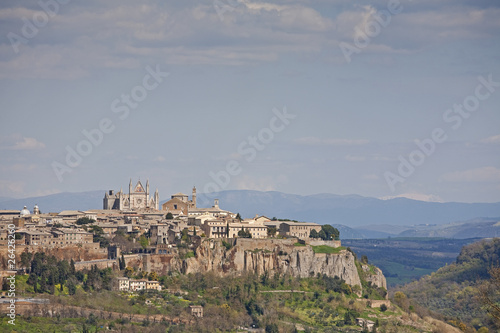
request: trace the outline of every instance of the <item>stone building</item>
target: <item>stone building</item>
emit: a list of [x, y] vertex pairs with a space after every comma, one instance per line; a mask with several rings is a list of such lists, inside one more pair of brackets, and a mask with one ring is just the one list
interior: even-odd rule
[[250, 233], [253, 239], [258, 239], [267, 238], [267, 232], [268, 228], [264, 224], [260, 223], [229, 223], [229, 238], [237, 238], [239, 231], [243, 230]]
[[24, 240], [24, 245], [45, 247], [48, 248], [63, 247], [81, 244], [88, 244], [93, 243], [93, 234], [81, 229], [58, 228], [44, 231], [33, 229], [24, 229], [18, 230], [18, 232]]
[[221, 209], [219, 206], [219, 199], [214, 199], [214, 203], [212, 207], [208, 208], [199, 208], [195, 207], [188, 210], [188, 216], [191, 217], [196, 217], [204, 215], [207, 215], [214, 218], [227, 218], [225, 217], [235, 218], [236, 216], [237, 215], [229, 211]]
[[279, 234], [286, 237], [296, 237], [301, 239], [305, 239], [309, 237], [311, 230], [315, 229], [317, 232], [321, 231], [321, 225], [316, 223], [298, 222], [282, 222], [279, 226]]
[[193, 305], [189, 306], [190, 311], [192, 316], [199, 317], [197, 318], [202, 318], [203, 316], [203, 307], [200, 305]]
[[132, 188], [132, 182], [130, 179], [129, 188], [129, 192], [127, 195], [121, 190], [115, 194], [113, 190], [106, 192], [103, 201], [103, 209], [106, 210], [110, 209], [117, 210], [131, 210], [152, 209], [159, 210], [159, 196], [157, 188], [152, 198], [150, 197], [149, 180], [147, 180], [145, 189], [139, 179], [136, 185]]
[[112, 285], [113, 290], [122, 291], [128, 291], [130, 288], [130, 279], [126, 277], [117, 277], [113, 280]]
[[227, 236], [227, 222], [221, 219], [214, 219], [210, 220], [206, 220], [201, 226], [201, 230], [202, 229], [207, 238], [226, 238]]
[[149, 280], [145, 279], [141, 279], [137, 280], [130, 280], [129, 285], [130, 290], [132, 291], [145, 290], [146, 288], [146, 282]]
[[157, 224], [155, 225], [150, 225], [150, 238], [151, 244], [155, 245], [162, 244], [169, 244], [168, 239], [168, 232], [170, 228], [171, 230], [171, 225], [167, 224]]
[[175, 217], [180, 216], [188, 216], [188, 212], [191, 210], [196, 209], [196, 187], [193, 187], [192, 192], [192, 199], [190, 200], [188, 199], [188, 195], [179, 192], [171, 196], [171, 199], [163, 204], [162, 205], [162, 211], [169, 212]]

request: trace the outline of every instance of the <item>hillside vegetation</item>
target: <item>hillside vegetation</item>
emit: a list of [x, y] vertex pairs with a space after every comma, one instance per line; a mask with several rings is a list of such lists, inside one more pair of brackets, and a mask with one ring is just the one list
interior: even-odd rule
[[[424, 277], [417, 281], [406, 285], [398, 290], [409, 297], [410, 303], [427, 308], [436, 313], [443, 319], [459, 327], [464, 331], [469, 332], [479, 331], [484, 332], [496, 332], [500, 327], [500, 315], [495, 319], [495, 310], [500, 303], [500, 279], [495, 278], [499, 275], [500, 249], [500, 238], [485, 240], [464, 246], [455, 263], [443, 267], [430, 275]], [[402, 294], [396, 292], [397, 296], [402, 298]]]
[[[0, 332], [38, 332], [42, 331], [67, 332], [87, 332], [102, 331], [101, 327], [123, 332], [236, 332], [238, 327], [251, 329], [259, 328], [269, 332], [369, 332], [357, 325], [357, 318], [374, 321], [376, 332], [444, 332], [444, 324], [422, 319], [413, 313], [407, 314], [398, 307], [385, 300], [386, 289], [376, 287], [366, 280], [369, 271], [373, 272], [376, 268], [366, 263], [367, 257], [355, 262], [363, 287], [351, 286], [341, 279], [319, 274], [305, 278], [300, 278], [289, 275], [265, 273], [261, 275], [245, 274], [222, 277], [212, 272], [191, 274], [182, 274], [172, 271], [167, 276], [135, 270], [128, 266], [119, 271], [94, 267], [75, 272], [73, 264], [42, 253], [37, 253], [32, 257], [23, 256], [31, 274], [17, 276], [16, 287], [20, 296], [48, 298], [49, 302], [29, 308], [16, 318], [16, 328], [7, 323], [7, 317], [0, 321]], [[158, 280], [163, 287], [162, 291], [117, 292], [111, 290], [111, 281], [115, 276], [124, 276]], [[203, 318], [195, 318], [189, 314], [189, 305], [202, 305], [205, 314]], [[320, 248], [324, 252], [330, 249]]]
[[431, 273], [446, 265], [454, 263], [463, 246], [479, 241], [481, 239], [457, 239], [396, 237], [398, 238], [373, 239], [351, 240], [346, 240], [342, 241], [343, 245], [350, 248], [356, 253], [359, 258], [365, 255], [370, 258], [370, 262], [381, 269], [386, 277], [388, 286], [393, 287], [397, 285], [402, 285], [411, 282]]

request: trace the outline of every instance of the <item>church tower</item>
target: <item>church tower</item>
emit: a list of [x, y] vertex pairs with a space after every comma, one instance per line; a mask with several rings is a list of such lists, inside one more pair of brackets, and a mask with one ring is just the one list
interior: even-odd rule
[[197, 187], [193, 186], [192, 193], [192, 202], [193, 208], [196, 208], [196, 188]]
[[159, 196], [158, 189], [156, 189], [154, 197], [155, 209], [158, 210], [159, 210]]

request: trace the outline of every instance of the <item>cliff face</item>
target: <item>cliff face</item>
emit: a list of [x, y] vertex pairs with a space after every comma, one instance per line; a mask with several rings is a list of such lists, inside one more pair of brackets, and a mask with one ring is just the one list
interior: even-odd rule
[[[312, 246], [295, 246], [296, 239], [281, 240], [277, 239], [243, 239], [239, 238], [232, 241], [231, 246], [228, 250], [223, 244], [221, 240], [204, 240], [196, 250], [196, 256], [181, 261], [177, 256], [159, 255], [144, 256], [143, 269], [147, 271], [155, 270], [164, 274], [168, 271], [173, 270], [181, 271], [186, 274], [211, 271], [221, 275], [237, 274], [245, 271], [255, 273], [259, 275], [268, 272], [271, 276], [275, 273], [283, 274], [287, 273], [301, 278], [324, 274], [331, 277], [338, 276], [352, 286], [357, 285], [361, 287], [361, 282], [356, 267], [354, 257], [349, 251], [343, 250], [335, 254], [314, 253]], [[385, 279], [380, 271], [380, 276], [370, 281], [378, 286], [385, 286]]]
[[369, 267], [367, 265], [363, 265], [362, 267], [365, 273], [365, 278], [367, 282], [371, 282], [374, 285], [378, 287], [382, 287], [386, 289], [387, 289], [387, 286], [386, 279], [382, 272], [378, 267], [374, 267], [375, 274], [371, 274], [370, 271]]
[[348, 251], [344, 250], [337, 254], [315, 254], [311, 246], [294, 246], [293, 244], [297, 240], [270, 240], [236, 239], [235, 245], [227, 251], [220, 241], [204, 241], [196, 251], [196, 257], [184, 260], [183, 273], [193, 273], [203, 271], [213, 271], [222, 275], [227, 274], [232, 274], [244, 271], [253, 272], [260, 275], [267, 271], [271, 274], [278, 273], [286, 273], [303, 278], [318, 274], [325, 274], [329, 276], [337, 276], [343, 279], [350, 285], [361, 285], [352, 254]]

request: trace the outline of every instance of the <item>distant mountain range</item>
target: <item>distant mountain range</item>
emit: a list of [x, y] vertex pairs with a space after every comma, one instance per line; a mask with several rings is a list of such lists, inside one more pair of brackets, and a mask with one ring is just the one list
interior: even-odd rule
[[371, 225], [352, 228], [342, 225], [336, 224], [334, 225], [340, 232], [341, 239], [357, 239], [397, 237], [411, 237], [440, 238], [466, 239], [475, 238], [487, 238], [500, 237], [500, 217], [495, 218], [477, 218], [465, 221], [462, 221], [445, 224], [403, 226], [393, 225]]
[[[333, 224], [341, 224], [352, 228], [370, 225], [385, 225], [407, 226], [422, 224], [442, 224], [473, 219], [479, 217], [500, 217], [500, 203], [443, 203], [419, 201], [403, 198], [397, 198], [386, 200], [355, 195], [318, 194], [305, 196], [278, 192], [264, 192], [244, 190], [224, 191], [209, 196], [213, 198], [219, 198], [221, 208], [235, 212], [239, 212], [243, 217], [252, 217], [256, 214], [264, 215], [270, 218], [274, 217]], [[203, 195], [198, 195], [198, 201], [207, 204], [214, 201]], [[388, 226], [386, 230], [394, 230], [392, 226]], [[398, 228], [398, 233], [404, 231]]]
[[[403, 198], [397, 198], [386, 200], [355, 195], [316, 194], [303, 196], [272, 191], [266, 192], [247, 190], [230, 190], [208, 195], [198, 194], [198, 207], [211, 207], [215, 198], [220, 200], [220, 208], [239, 213], [246, 218], [258, 215], [281, 218], [335, 225], [341, 232], [341, 238], [384, 238], [388, 236], [451, 237], [459, 238], [467, 236], [474, 237], [489, 231], [491, 236], [498, 236], [496, 223], [500, 220], [500, 203], [459, 203], [455, 202], [443, 203], [419, 201]], [[68, 209], [81, 210], [98, 209], [102, 208], [102, 201], [106, 190], [73, 193], [64, 193], [21, 199], [0, 198], [0, 209], [22, 209], [25, 205], [31, 210], [36, 203], [43, 212], [57, 212]], [[455, 221], [467, 221], [459, 223]]]
[[42, 213], [55, 212], [59, 212], [63, 210], [79, 210], [102, 209], [104, 195], [106, 191], [104, 190], [97, 191], [77, 192], [76, 193], [68, 192], [59, 193], [45, 196], [33, 197], [20, 199], [0, 198], [0, 209], [4, 209], [21, 210], [25, 205], [31, 212], [35, 204], [39, 206]]

